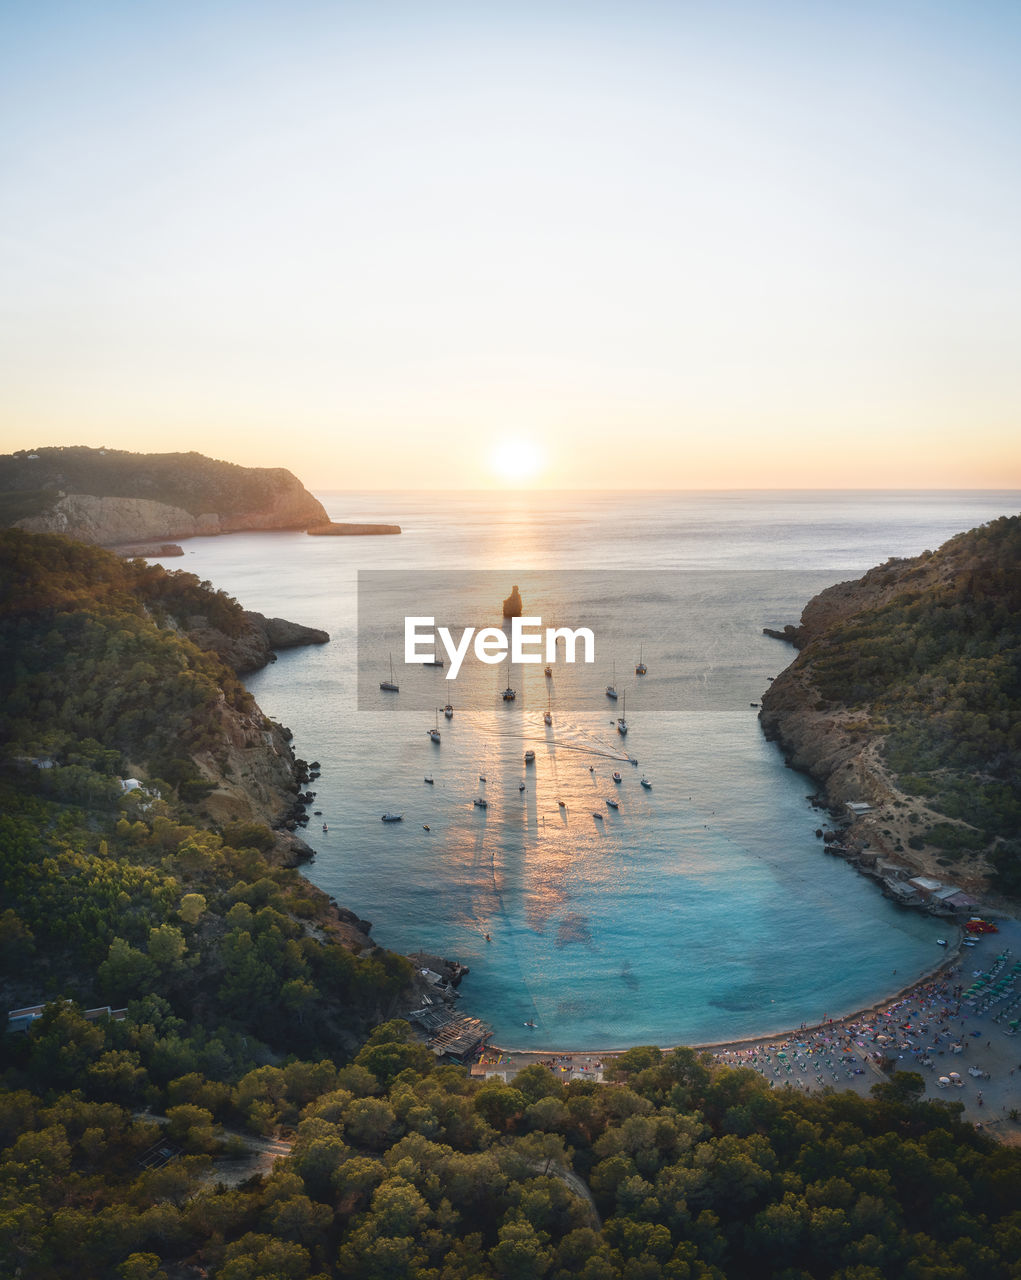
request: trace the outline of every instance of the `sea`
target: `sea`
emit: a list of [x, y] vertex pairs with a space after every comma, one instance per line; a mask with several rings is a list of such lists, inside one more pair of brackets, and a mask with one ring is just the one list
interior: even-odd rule
[[[1019, 491], [467, 492], [317, 492], [333, 521], [399, 523], [401, 536], [313, 537], [297, 532], [265, 532], [193, 539], [165, 567], [193, 572], [256, 611], [326, 629], [331, 643], [288, 651], [245, 681], [266, 714], [291, 728], [296, 755], [321, 767], [305, 837], [317, 852], [305, 874], [327, 894], [368, 921], [378, 944], [405, 954], [424, 952], [467, 964], [459, 1008], [487, 1023], [500, 1046], [544, 1050], [608, 1050], [642, 1044], [704, 1044], [779, 1031], [870, 1006], [936, 966], [948, 925], [891, 903], [842, 860], [824, 855], [817, 832], [829, 819], [809, 802], [816, 787], [764, 739], [754, 705], [796, 652], [762, 631], [796, 622], [811, 594], [889, 560], [935, 549], [956, 533], [1021, 509]], [[471, 664], [465, 682], [447, 680], [448, 669], [404, 666], [401, 638], [359, 623], [359, 586], [391, 580], [405, 589], [420, 582], [424, 615], [437, 582], [470, 601], [462, 619], [500, 627], [502, 599], [519, 583], [527, 614], [539, 605], [553, 626], [584, 621], [607, 639], [590, 664], [557, 662], [548, 678], [541, 663]], [[381, 691], [393, 656], [400, 693]]]

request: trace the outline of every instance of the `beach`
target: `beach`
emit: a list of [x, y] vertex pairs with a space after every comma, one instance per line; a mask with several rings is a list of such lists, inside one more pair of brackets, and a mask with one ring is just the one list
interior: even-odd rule
[[[1021, 1124], [1010, 1115], [1021, 1107], [1021, 1029], [1011, 1029], [1010, 1022], [1021, 1017], [1021, 920], [991, 913], [999, 932], [979, 935], [974, 946], [959, 945], [935, 972], [866, 1009], [774, 1035], [693, 1046], [725, 1065], [754, 1069], [774, 1088], [850, 1090], [864, 1096], [897, 1071], [918, 1072], [925, 1084], [925, 1099], [962, 1102], [964, 1118], [1002, 1141], [1021, 1145]], [[523, 1067], [542, 1062], [563, 1080], [586, 1079], [598, 1082], [623, 1050], [542, 1052], [489, 1046], [471, 1073], [510, 1081]]]

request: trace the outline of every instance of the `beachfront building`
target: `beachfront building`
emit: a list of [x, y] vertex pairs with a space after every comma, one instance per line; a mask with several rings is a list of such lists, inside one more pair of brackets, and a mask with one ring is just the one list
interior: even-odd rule
[[942, 883], [932, 878], [924, 876], [917, 876], [910, 879], [908, 882], [912, 887], [916, 889], [921, 896], [923, 901], [928, 902], [932, 901], [935, 893], [943, 888]]

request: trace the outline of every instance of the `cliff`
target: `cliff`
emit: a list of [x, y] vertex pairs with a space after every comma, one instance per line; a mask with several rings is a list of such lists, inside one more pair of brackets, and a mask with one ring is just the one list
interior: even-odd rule
[[977, 890], [993, 879], [1006, 893], [1021, 891], [1021, 847], [1017, 840], [1021, 810], [1021, 745], [1016, 734], [1021, 715], [1021, 520], [1012, 516], [954, 538], [936, 552], [905, 560], [892, 560], [856, 580], [835, 585], [808, 601], [798, 627], [768, 632], [790, 640], [801, 652], [762, 697], [760, 720], [766, 736], [777, 741], [791, 765], [810, 774], [821, 786], [827, 803], [847, 819], [847, 802], [864, 802], [872, 811], [855, 819], [853, 837], [928, 874]]
[[0, 523], [37, 533], [59, 533], [94, 545], [112, 546], [154, 539], [177, 538], [250, 530], [302, 529], [328, 521], [327, 512], [290, 471], [280, 468], [248, 468], [192, 454], [139, 454], [123, 451], [75, 447], [47, 448], [0, 457]]
[[189, 617], [186, 635], [201, 648], [214, 652], [238, 674], [246, 674], [258, 670], [275, 661], [277, 650], [328, 643], [330, 639], [328, 632], [279, 618], [270, 618], [253, 611], [243, 611], [243, 628], [236, 634], [231, 634], [211, 624], [209, 619], [202, 614]]

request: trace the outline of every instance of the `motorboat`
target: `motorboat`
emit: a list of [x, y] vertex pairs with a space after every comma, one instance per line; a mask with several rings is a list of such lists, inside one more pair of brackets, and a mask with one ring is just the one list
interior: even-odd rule
[[535, 758], [535, 753], [533, 749], [529, 749], [524, 752], [524, 759], [526, 763], [532, 763]]
[[488, 808], [488, 803], [486, 799], [482, 797], [475, 797], [472, 803], [477, 807], [484, 809]]
[[616, 799], [612, 798], [607, 798], [605, 802], [608, 806], [614, 809], [619, 809], [619, 803]]
[[547, 709], [544, 711], [543, 716], [544, 722], [546, 726], [551, 726], [553, 720], [550, 702], [550, 695], [548, 689], [548, 704]]
[[558, 807], [562, 808], [562, 809], [566, 808], [566, 803], [562, 799], [558, 799], [557, 804], [558, 802]]
[[604, 816], [601, 812], [597, 811], [593, 811], [593, 815], [592, 816], [596, 819], [600, 821], [604, 821]]
[[622, 781], [621, 774], [617, 771], [613, 771], [612, 778], [615, 783], [619, 783]]
[[523, 792], [527, 789], [524, 783], [520, 783], [519, 786], [519, 792]]
[[385, 680], [380, 683], [379, 687], [381, 691], [386, 691], [399, 692], [399, 686], [394, 680], [392, 657], [391, 653], [389, 662], [390, 670], [390, 675], [389, 680]]
[[544, 674], [547, 679], [551, 679], [553, 674], [551, 665], [547, 664], [544, 669]]
[[647, 789], [651, 789], [652, 785], [650, 781], [644, 775], [640, 781], [641, 786]]
[[403, 813], [394, 813], [387, 811], [381, 816], [381, 821], [385, 823], [389, 823], [402, 821], [403, 817]]
[[425, 776], [423, 781], [427, 784], [434, 785], [434, 780], [432, 776]]

